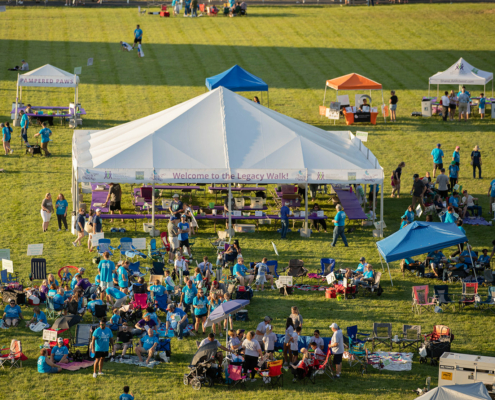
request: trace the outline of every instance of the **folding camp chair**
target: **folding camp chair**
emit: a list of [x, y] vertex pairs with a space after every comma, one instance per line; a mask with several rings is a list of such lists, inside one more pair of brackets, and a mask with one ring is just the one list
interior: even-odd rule
[[390, 352], [392, 349], [392, 327], [391, 323], [373, 323], [372, 349], [373, 352], [376, 346], [380, 343], [384, 344], [390, 347]]
[[333, 379], [335, 379], [333, 370], [332, 366], [331, 349], [329, 348], [325, 359], [323, 363], [319, 365], [316, 374], [324, 374]]
[[304, 266], [304, 262], [302, 260], [294, 259], [293, 259], [289, 261], [287, 276], [293, 276], [295, 283], [298, 278], [300, 278], [303, 284], [304, 281], [304, 277], [307, 275], [308, 271]]
[[132, 243], [132, 238], [129, 238], [125, 237], [120, 239], [120, 243], [118, 247], [117, 248], [111, 247], [111, 249], [120, 251], [120, 256], [125, 256], [127, 260], [129, 258], [133, 259], [137, 256], [141, 256], [144, 260], [147, 256], [141, 252], [134, 247]]
[[71, 346], [74, 347], [84, 347], [89, 346], [91, 339], [91, 328], [97, 325], [85, 324], [77, 324], [76, 326], [75, 337], [72, 338], [71, 342]]
[[31, 274], [30, 279], [33, 280], [42, 280], [46, 279], [47, 275], [46, 274], [46, 260], [42, 258], [34, 258], [32, 259], [31, 260]]
[[403, 351], [408, 347], [416, 348], [417, 351], [419, 351], [419, 348], [422, 341], [421, 330], [421, 325], [403, 325], [403, 329], [402, 336], [400, 344], [401, 344]]
[[334, 271], [335, 266], [336, 262], [334, 259], [328, 258], [323, 258], [320, 260], [321, 268], [321, 273], [318, 273], [318, 275], [325, 276], [329, 275], [330, 273]]
[[[129, 270], [131, 273], [133, 277], [137, 277], [138, 278], [142, 277], [146, 275], [145, 273], [141, 272], [140, 263], [138, 260], [137, 262], [129, 264]], [[146, 269], [145, 270], [146, 272]]]
[[101, 257], [105, 252], [109, 252], [110, 255], [114, 255], [113, 254], [111, 250], [113, 249], [111, 246], [111, 240], [109, 239], [99, 239], [96, 248], [99, 256]]
[[452, 306], [452, 309], [455, 313], [455, 304], [454, 295], [449, 294], [449, 285], [434, 285], [434, 290], [435, 296], [434, 294], [433, 300], [443, 311], [443, 307], [448, 308]]
[[61, 315], [61, 311], [59, 311], [55, 310], [55, 306], [53, 301], [53, 297], [47, 295], [46, 300], [46, 309], [45, 311], [47, 319], [55, 319], [55, 318], [60, 316]]
[[351, 368], [357, 366], [363, 376], [367, 371], [368, 349], [365, 348], [366, 343], [362, 341], [356, 339], [356, 335], [364, 335], [356, 332], [353, 340], [353, 336], [349, 332], [350, 328], [353, 332], [353, 328], [355, 328], [357, 332], [357, 326], [348, 328], [348, 332], [349, 336], [348, 338], [349, 342], [349, 365]]
[[278, 261], [274, 260], [268, 260], [266, 264], [269, 270], [269, 274], [273, 276], [274, 278], [278, 278], [279, 276], [279, 274], [277, 272], [278, 265]]
[[9, 348], [0, 349], [0, 352], [8, 350], [8, 353], [4, 354], [0, 354], [0, 368], [5, 369], [4, 365], [10, 362], [10, 369], [15, 368], [22, 368], [22, 362], [29, 359], [23, 354], [22, 349], [22, 345], [19, 340], [13, 339]]
[[3, 285], [5, 285], [13, 283], [19, 283], [16, 277], [11, 274], [9, 274], [7, 270], [1, 270], [0, 273], [0, 280]]
[[268, 374], [269, 382], [272, 388], [276, 387], [277, 386], [283, 387], [283, 373], [282, 369], [283, 365], [283, 360], [279, 360], [275, 361], [269, 362], [267, 364], [268, 370]]
[[164, 270], [165, 264], [162, 262], [153, 261], [153, 266], [150, 270], [151, 275], [162, 276], [164, 275]]
[[491, 269], [485, 269], [484, 272], [484, 281], [483, 286], [489, 286], [493, 285], [494, 281], [494, 278]]
[[95, 305], [94, 310], [95, 311], [91, 313], [92, 315], [92, 322], [95, 323], [95, 319], [98, 320], [99, 320], [102, 318], [106, 317], [107, 312], [107, 308], [108, 308], [106, 304], [102, 305]]
[[147, 307], [147, 303], [148, 297], [146, 293], [135, 293], [134, 296], [134, 300], [130, 303], [134, 309], [138, 308], [142, 309], [146, 309]]
[[228, 367], [228, 372], [229, 378], [232, 382], [229, 388], [240, 387], [246, 388], [245, 387], [245, 382], [247, 378], [247, 374], [245, 375], [242, 374], [242, 366], [240, 365], [234, 365], [230, 364]]
[[495, 286], [490, 286], [489, 288], [488, 286], [488, 291], [486, 299], [482, 302], [481, 299], [477, 302], [477, 306], [481, 308], [485, 308], [490, 311], [494, 313], [495, 313], [495, 307], [494, 309], [495, 303]]
[[147, 247], [148, 251], [148, 258], [153, 261], [163, 262], [163, 255], [156, 245], [156, 239], [154, 238], [150, 240], [150, 242]]
[[145, 202], [151, 203], [152, 202], [153, 188], [151, 187], [141, 187], [140, 190], [141, 197], [143, 198]]
[[161, 232], [160, 235], [162, 246], [161, 250], [166, 250], [164, 251], [169, 252], [171, 249], [170, 245], [168, 241], [168, 233], [166, 232]]
[[463, 282], [463, 287], [462, 292], [461, 299], [459, 302], [461, 307], [475, 306], [476, 298], [478, 294], [478, 284], [476, 281], [475, 283], [471, 282]]
[[160, 296], [155, 296], [154, 299], [155, 305], [157, 308], [159, 310], [163, 312], [167, 313], [168, 299], [168, 295], [164, 294], [166, 295]]
[[433, 307], [434, 307], [436, 303], [432, 297], [428, 297], [429, 291], [429, 285], [424, 285], [422, 286], [413, 286], [412, 291], [412, 311], [416, 311], [419, 314], [421, 314], [421, 310], [423, 307], [428, 311], [433, 311]]

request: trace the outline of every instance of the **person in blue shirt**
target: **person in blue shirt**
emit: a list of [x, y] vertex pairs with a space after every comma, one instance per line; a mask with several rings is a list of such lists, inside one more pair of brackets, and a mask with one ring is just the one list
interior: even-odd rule
[[405, 212], [403, 217], [407, 217], [406, 218], [409, 224], [413, 222], [415, 217], [415, 213], [413, 208], [412, 205], [409, 205], [407, 210]]
[[485, 267], [489, 267], [490, 265], [490, 256], [488, 256], [488, 249], [483, 249], [482, 252], [483, 254], [479, 257], [478, 261]]
[[454, 161], [456, 166], [460, 167], [460, 146], [456, 146], [456, 147], [453, 153], [452, 157], [452, 161]]
[[120, 308], [123, 304], [127, 298], [127, 295], [122, 291], [117, 288], [111, 287], [110, 287], [105, 290], [107, 302], [112, 303], [113, 300], [114, 302], [112, 307], [116, 308]]
[[65, 316], [66, 312], [68, 300], [64, 298], [64, 290], [60, 287], [56, 294], [53, 298], [53, 302], [55, 311], [63, 311], [63, 312]]
[[94, 370], [93, 374], [93, 378], [97, 378], [98, 375], [103, 375], [102, 369], [105, 358], [108, 357], [110, 345], [113, 349], [114, 344], [113, 335], [112, 331], [106, 326], [106, 318], [101, 318], [99, 326], [93, 333], [91, 342], [90, 347], [90, 352], [94, 352], [95, 356]]
[[402, 229], [409, 224], [408, 220], [406, 216], [402, 216], [401, 218], [401, 222], [400, 229]]
[[281, 239], [286, 239], [287, 231], [288, 231], [289, 221], [290, 210], [288, 206], [286, 205], [290, 203], [285, 202], [281, 208], [280, 210], [281, 226]]
[[191, 259], [191, 252], [188, 237], [189, 237], [190, 227], [188, 222], [187, 224], [187, 217], [184, 213], [182, 216], [181, 214], [181, 221], [178, 225], [178, 231], [179, 249], [182, 254], [183, 250], [183, 247], [186, 247], [187, 251], [187, 253]]
[[[488, 191], [488, 195], [490, 199], [490, 211], [492, 208], [492, 204], [495, 203], [495, 179], [490, 182], [490, 186]], [[494, 219], [495, 221], [495, 218]]]
[[360, 273], [364, 273], [365, 268], [368, 264], [365, 259], [365, 257], [361, 257], [359, 261], [360, 261], [357, 268], [357, 269], [353, 272], [357, 274]]
[[467, 236], [466, 232], [462, 225], [463, 225], [463, 221], [460, 219], [456, 221], [456, 224], [461, 232], [465, 235]]
[[166, 294], [166, 289], [161, 283], [159, 279], [158, 279], [153, 283], [155, 284], [151, 285], [149, 289], [152, 296], [151, 297], [153, 301], [156, 296], [160, 297]]
[[335, 226], [333, 233], [333, 241], [331, 245], [334, 248], [337, 241], [339, 235], [341, 237], [344, 243], [345, 247], [349, 247], [347, 241], [345, 234], [345, 223], [346, 215], [342, 207], [339, 203], [336, 207], [337, 213], [332, 222], [333, 222]]
[[102, 232], [102, 226], [101, 209], [99, 208], [95, 209], [96, 215], [93, 219], [93, 233], [98, 233]]
[[20, 123], [21, 129], [21, 136], [24, 141], [25, 146], [29, 146], [27, 132], [28, 132], [29, 124], [29, 118], [27, 114], [26, 114], [24, 110], [20, 110], [21, 119]]
[[110, 260], [110, 254], [107, 250], [103, 254], [103, 260], [99, 261], [98, 270], [100, 274], [100, 286], [103, 291], [109, 287], [113, 287], [113, 277], [112, 275], [115, 268], [114, 262]]
[[464, 250], [461, 254], [461, 256], [465, 258], [465, 263], [471, 265], [477, 261], [478, 261], [478, 257], [474, 251], [473, 251], [471, 246], [469, 244], [466, 246], [466, 250]]
[[486, 100], [483, 93], [480, 94], [479, 104], [479, 108], [480, 118], [483, 119], [484, 119], [485, 113], [485, 106]]
[[185, 0], [184, 3], [184, 14], [185, 18], [188, 14], [191, 14], [191, 0]]
[[113, 331], [121, 331], [122, 329], [122, 319], [119, 313], [119, 309], [114, 307], [113, 312], [113, 313], [110, 319], [110, 323], [109, 328]]
[[63, 223], [66, 231], [68, 231], [67, 217], [67, 213], [68, 203], [63, 194], [59, 193], [55, 204], [56, 212], [58, 223], [59, 228], [58, 231], [61, 231], [62, 227], [62, 223]]
[[87, 304], [87, 308], [94, 316], [95, 310], [95, 306], [98, 305], [104, 305], [104, 304], [103, 300], [99, 299], [96, 299], [96, 295], [94, 293], [91, 297], [92, 300]]
[[246, 272], [250, 273], [253, 270], [250, 270], [244, 265], [242, 257], [239, 257], [236, 264], [234, 265], [233, 270], [233, 274], [236, 279], [239, 280], [239, 284], [242, 286], [250, 285], [254, 279], [254, 275], [248, 274], [250, 275], [246, 275]]
[[197, 290], [195, 286], [193, 284], [192, 280], [188, 280], [187, 284], [182, 290], [181, 298], [180, 302], [183, 306], [183, 308], [186, 313], [190, 311], [192, 304], [193, 306], [193, 301], [197, 294]]
[[47, 157], [51, 156], [51, 154], [48, 150], [48, 143], [49, 143], [52, 132], [48, 127], [47, 129], [47, 123], [43, 121], [42, 126], [44, 128], [42, 128], [39, 133], [35, 134], [34, 137], [42, 136], [41, 137], [41, 147], [44, 152], [46, 158]]
[[129, 393], [130, 389], [129, 386], [124, 386], [123, 391], [124, 389], [124, 393], [120, 395], [119, 400], [134, 400], [134, 398], [133, 393]]
[[454, 187], [458, 182], [459, 167], [456, 163], [456, 161], [452, 161], [450, 166], [449, 167], [449, 177], [450, 189], [453, 193]]
[[2, 317], [4, 322], [7, 327], [17, 327], [19, 323], [19, 321], [23, 319], [21, 309], [19, 305], [16, 305], [15, 299], [11, 299], [8, 305], [5, 307], [3, 317]]
[[477, 144], [473, 149], [472, 153], [471, 154], [471, 161], [473, 169], [473, 179], [475, 179], [475, 175], [476, 169], [478, 167], [479, 179], [483, 179], [481, 177], [481, 166], [482, 162], [481, 158], [481, 154], [479, 150], [479, 146]]
[[59, 337], [57, 340], [57, 346], [54, 346], [51, 351], [51, 361], [54, 363], [68, 363], [68, 354], [69, 352], [67, 347], [65, 346], [63, 338]]
[[435, 250], [434, 252], [430, 252], [425, 260], [430, 261], [430, 265], [432, 268], [434, 272], [435, 276], [439, 277], [441, 262], [442, 264], [442, 260], [446, 258], [444, 254], [439, 250]]
[[137, 43], [142, 44], [142, 40], [143, 32], [139, 25], [138, 24], [134, 32], [134, 43], [132, 47], [134, 49]]
[[10, 147], [11, 135], [13, 131], [8, 122], [4, 123], [6, 124], [2, 123], [0, 126], [2, 127], [2, 138], [5, 155], [12, 154], [13, 152]]
[[202, 286], [203, 281], [203, 277], [202, 275], [199, 267], [196, 267], [195, 270], [195, 274], [193, 278], [193, 282], [196, 286], [197, 287]]
[[128, 293], [129, 280], [128, 277], [128, 270], [126, 269], [125, 265], [126, 264], [122, 265], [118, 268], [118, 284], [120, 288], [124, 293]]
[[57, 373], [61, 372], [62, 369], [58, 367], [48, 358], [47, 353], [47, 349], [43, 348], [40, 352], [40, 357], [38, 358], [37, 365], [37, 369], [38, 373]]
[[37, 306], [33, 308], [33, 318], [28, 322], [26, 322], [26, 327], [30, 327], [28, 326], [32, 324], [38, 324], [36, 323], [41, 322], [48, 326], [48, 324], [47, 319], [45, 313]]
[[78, 282], [77, 276], [78, 278], [79, 274], [80, 273], [76, 273], [72, 279], [70, 284], [71, 290], [75, 290], [74, 289], [76, 286]]
[[159, 340], [157, 336], [155, 336], [153, 331], [150, 327], [147, 332], [147, 334], [140, 339], [139, 344], [136, 348], [135, 351], [139, 359], [139, 362], [142, 363], [143, 359], [141, 355], [142, 353], [146, 353], [148, 356], [146, 360], [146, 364], [148, 364], [150, 360], [153, 356], [156, 350], [157, 345]]
[[404, 262], [409, 268], [406, 269], [412, 270], [416, 269], [416, 276], [423, 277], [425, 272], [425, 268], [424, 264], [419, 261], [416, 261], [410, 257], [404, 259]]
[[436, 171], [437, 169], [441, 170], [443, 167], [443, 159], [444, 155], [443, 150], [441, 150], [441, 143], [437, 144], [436, 148], [432, 150], [431, 154], [433, 161], [434, 165], [433, 172], [433, 178], [435, 178]]
[[97, 274], [95, 278], [95, 286], [100, 286], [101, 281], [101, 277], [100, 274]]
[[161, 324], [161, 322], [157, 315], [152, 306], [148, 306], [146, 310], [147, 312], [145, 315], [149, 316], [151, 320], [153, 320], [158, 328]]
[[458, 220], [457, 219], [454, 214], [454, 209], [451, 205], [447, 208], [447, 212], [444, 216], [444, 223], [454, 223]]
[[207, 306], [209, 305], [209, 301], [204, 295], [203, 289], [198, 289], [197, 296], [193, 299], [193, 303], [194, 315], [196, 320], [195, 327], [196, 334], [198, 334], [200, 324], [202, 328], [203, 334], [205, 334], [205, 329], [204, 325], [208, 312]]

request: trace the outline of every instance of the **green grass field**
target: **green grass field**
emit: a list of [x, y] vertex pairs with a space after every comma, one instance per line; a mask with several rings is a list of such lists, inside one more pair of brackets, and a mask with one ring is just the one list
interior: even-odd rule
[[[386, 236], [398, 230], [400, 217], [410, 202], [408, 177], [432, 170], [430, 151], [440, 141], [448, 157], [456, 145], [461, 145], [461, 184], [479, 198], [486, 215], [488, 186], [494, 174], [492, 120], [476, 117], [468, 122], [443, 123], [440, 118], [410, 118], [411, 112], [420, 110], [420, 98], [427, 93], [429, 76], [445, 69], [462, 57], [477, 68], [492, 72], [495, 59], [491, 29], [495, 20], [495, 6], [488, 4], [440, 4], [385, 7], [251, 7], [247, 18], [179, 18], [139, 17], [135, 9], [8, 8], [0, 17], [0, 52], [2, 56], [0, 114], [2, 122], [10, 120], [11, 103], [15, 101], [16, 73], [6, 71], [25, 58], [33, 69], [48, 63], [68, 71], [82, 65], [80, 101], [88, 113], [83, 129], [104, 129], [154, 113], [204, 93], [204, 79], [237, 64], [264, 79], [270, 85], [270, 105], [274, 110], [330, 131], [348, 129], [341, 120], [337, 125], [318, 116], [318, 106], [322, 103], [325, 80], [356, 71], [383, 84], [387, 101], [391, 89], [399, 95], [398, 122], [350, 128], [369, 131], [368, 147], [375, 153], [388, 176], [400, 161], [406, 161], [402, 199], [390, 199], [391, 185], [385, 184], [385, 206]], [[493, 316], [475, 309], [456, 313], [414, 315], [411, 311], [411, 286], [430, 282], [409, 277], [403, 278], [397, 263], [392, 266], [393, 288], [384, 274], [382, 297], [344, 301], [326, 300], [322, 292], [298, 292], [288, 299], [271, 292], [258, 293], [249, 307], [250, 323], [236, 323], [236, 327], [254, 329], [264, 315], [272, 315], [277, 332], [281, 333], [291, 305], [298, 305], [305, 319], [303, 334], [308, 335], [318, 327], [324, 336], [330, 335], [329, 323], [336, 322], [343, 327], [358, 324], [360, 331], [370, 332], [373, 322], [393, 322], [394, 335], [402, 329], [402, 324], [419, 324], [429, 333], [434, 324], [448, 324], [456, 334], [452, 351], [495, 356], [490, 335], [495, 327]], [[41, 233], [40, 203], [45, 193], [65, 193], [70, 205], [71, 129], [55, 126], [53, 130], [52, 158], [27, 157], [20, 145], [20, 128], [14, 128], [13, 155], [0, 157], [0, 167], [6, 170], [0, 177], [4, 195], [0, 197], [0, 248], [10, 248], [15, 270], [27, 281], [31, 259], [25, 254], [29, 243], [44, 243], [49, 272], [56, 273], [64, 264], [87, 268], [92, 279], [96, 270], [85, 247], [74, 249], [70, 244], [73, 237], [67, 232], [57, 232], [56, 221], [52, 221], [48, 233]], [[36, 373], [36, 362], [41, 336], [23, 328], [0, 331], [0, 343], [4, 348], [12, 338], [21, 338], [28, 360], [20, 371], [0, 371], [3, 388], [0, 399], [116, 399], [127, 383], [138, 399], [225, 398], [240, 396], [218, 386], [196, 393], [180, 381], [194, 352], [194, 340], [172, 341], [173, 362], [151, 370], [110, 363], [105, 368], [106, 376], [94, 380], [88, 370], [49, 376]], [[270, 391], [259, 382], [250, 384], [241, 395], [244, 399], [268, 398], [414, 399], [413, 388], [422, 387], [428, 375], [436, 386], [438, 369], [419, 364], [417, 355], [411, 372], [371, 371], [364, 377], [344, 364], [342, 379], [334, 382], [320, 377], [315, 385], [293, 384], [288, 373], [282, 390]], [[371, 229], [358, 229], [348, 237], [351, 246], [345, 250], [341, 242], [333, 249], [328, 245], [332, 234], [315, 233], [309, 241], [292, 232], [289, 241], [280, 242], [273, 226], [261, 228], [259, 233], [238, 235], [245, 259], [275, 258], [270, 242], [276, 242], [282, 267], [292, 258], [302, 258], [312, 272], [318, 270], [320, 257], [334, 257], [341, 266], [355, 266], [362, 255], [379, 269], [379, 261]], [[25, 89], [22, 100], [33, 105], [67, 105], [74, 97], [70, 89]], [[131, 41], [136, 23], [143, 27], [145, 58], [119, 51], [119, 40]], [[466, 231], [476, 251], [489, 246], [493, 238], [490, 227], [467, 227]], [[206, 238], [214, 235], [213, 224], [202, 225], [194, 249], [195, 258], [214, 254]], [[484, 180], [473, 180], [469, 164], [471, 148], [481, 146]], [[331, 217], [335, 210], [321, 194], [317, 200]], [[103, 227], [122, 226], [133, 232], [134, 224], [117, 222]], [[125, 211], [132, 211], [128, 194], [125, 198]], [[207, 204], [208, 197], [197, 197], [196, 203]], [[86, 68], [86, 60], [93, 56], [95, 65]], [[122, 235], [108, 234], [115, 244]], [[477, 95], [484, 89], [475, 86], [470, 92]], [[450, 288], [459, 295], [459, 283]], [[377, 91], [373, 101], [379, 102]], [[146, 237], [142, 231], [135, 236]]]

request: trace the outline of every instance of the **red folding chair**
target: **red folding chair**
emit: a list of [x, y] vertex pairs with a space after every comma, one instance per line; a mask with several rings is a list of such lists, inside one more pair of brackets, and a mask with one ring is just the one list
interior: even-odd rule
[[147, 308], [147, 304], [148, 296], [146, 293], [135, 293], [134, 296], [134, 300], [130, 303], [134, 309], [145, 309]]
[[242, 366], [240, 365], [229, 365], [228, 368], [229, 379], [232, 381], [230, 388], [233, 388], [237, 386], [242, 387], [240, 386], [245, 387], [245, 382], [247, 378], [247, 373], [246, 375], [242, 375]]
[[10, 368], [18, 368], [22, 367], [22, 361], [25, 361], [29, 359], [22, 353], [22, 345], [19, 340], [13, 339], [9, 348], [0, 349], [2, 351], [8, 350], [9, 352], [5, 354], [0, 354], [0, 366], [5, 369], [4, 365], [10, 362]]

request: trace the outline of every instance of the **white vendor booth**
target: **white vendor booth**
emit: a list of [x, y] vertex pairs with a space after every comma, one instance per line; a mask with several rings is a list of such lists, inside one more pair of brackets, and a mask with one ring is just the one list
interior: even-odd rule
[[[108, 183], [112, 182], [127, 183], [209, 183], [228, 184], [229, 200], [232, 196], [231, 184], [289, 184], [293, 183], [314, 184], [382, 184], [381, 216], [383, 220], [383, 170], [377, 159], [365, 145], [349, 131], [328, 132], [276, 112], [253, 102], [223, 87], [219, 88], [155, 114], [102, 131], [75, 130], [72, 143], [72, 193], [78, 194], [78, 182]], [[74, 209], [79, 205], [78, 196], [73, 195]], [[305, 227], [308, 221], [307, 199]], [[154, 195], [152, 205], [154, 225]]]

